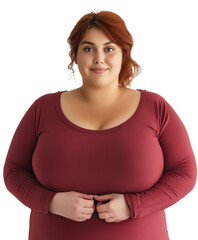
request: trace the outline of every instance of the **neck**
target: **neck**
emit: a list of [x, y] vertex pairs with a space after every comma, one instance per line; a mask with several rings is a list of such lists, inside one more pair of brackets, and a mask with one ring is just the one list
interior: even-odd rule
[[83, 101], [84, 102], [90, 106], [97, 107], [107, 107], [115, 103], [115, 101], [117, 101], [121, 95], [122, 90], [123, 92], [123, 87], [120, 87], [117, 85], [100, 88], [96, 88], [90, 87], [83, 85], [83, 86], [79, 88], [79, 93]]

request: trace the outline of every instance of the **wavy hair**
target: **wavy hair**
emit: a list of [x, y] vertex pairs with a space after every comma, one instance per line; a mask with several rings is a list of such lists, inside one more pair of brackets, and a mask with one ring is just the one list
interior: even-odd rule
[[101, 11], [97, 13], [92, 12], [85, 15], [79, 20], [68, 37], [67, 41], [70, 47], [69, 55], [71, 59], [71, 61], [68, 67], [74, 74], [73, 66], [77, 53], [78, 47], [80, 43], [83, 38], [86, 31], [92, 28], [96, 28], [102, 30], [106, 35], [109, 39], [121, 48], [123, 53], [123, 57], [121, 69], [119, 76], [119, 86], [125, 87], [130, 85], [134, 77], [138, 75], [141, 71], [141, 68], [136, 61], [133, 60], [131, 56], [131, 51], [134, 43], [133, 38], [126, 26], [122, 18], [118, 15], [112, 12], [108, 11]]

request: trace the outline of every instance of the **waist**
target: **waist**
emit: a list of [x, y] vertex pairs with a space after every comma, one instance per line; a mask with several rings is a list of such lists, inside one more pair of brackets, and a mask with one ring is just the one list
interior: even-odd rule
[[92, 240], [107, 240], [111, 239], [118, 240], [159, 240], [169, 240], [166, 221], [165, 212], [161, 211], [151, 215], [138, 219], [128, 219], [117, 223], [115, 222], [108, 223], [98, 217], [98, 213], [95, 211], [92, 216], [89, 220], [83, 222], [79, 222], [53, 214], [44, 214], [32, 211], [30, 217], [29, 240], [52, 240], [56, 239], [63, 240], [77, 240], [81, 239]]

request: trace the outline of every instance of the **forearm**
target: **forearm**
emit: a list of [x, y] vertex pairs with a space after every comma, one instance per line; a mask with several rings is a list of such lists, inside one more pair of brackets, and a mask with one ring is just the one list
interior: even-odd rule
[[61, 193], [56, 193], [52, 198], [49, 204], [49, 208], [48, 209], [49, 213], [54, 214], [58, 214], [59, 210], [58, 209], [58, 203], [61, 197]]
[[51, 191], [47, 189], [41, 185], [40, 184], [35, 177], [32, 171], [28, 170], [16, 163], [9, 160], [7, 160], [4, 166], [4, 181], [7, 188], [17, 199], [32, 210], [44, 213], [48, 213], [49, 204], [52, 198], [56, 193], [55, 191]]
[[129, 206], [131, 213], [131, 218], [140, 218], [165, 209], [174, 204], [182, 198], [187, 194], [194, 188], [196, 180], [196, 166], [194, 166], [195, 161], [190, 161], [190, 164], [185, 163], [181, 166], [176, 169], [173, 169], [169, 171], [165, 172], [158, 182], [151, 188], [141, 192], [135, 193], [131, 193], [124, 194], [126, 200]]

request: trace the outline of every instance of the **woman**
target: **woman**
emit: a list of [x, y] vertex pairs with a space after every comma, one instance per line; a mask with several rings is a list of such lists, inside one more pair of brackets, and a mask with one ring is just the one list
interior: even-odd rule
[[4, 168], [4, 178], [6, 186], [10, 192], [24, 204], [31, 209], [29, 235], [30, 240], [78, 239], [95, 240], [99, 239], [130, 240], [169, 240], [164, 210], [178, 201], [192, 190], [196, 181], [197, 171], [195, 158], [186, 129], [178, 115], [164, 98], [156, 93], [140, 89], [136, 90], [128, 88], [133, 78], [139, 73], [141, 68], [130, 56], [133, 43], [132, 37], [128, 31], [123, 20], [114, 13], [106, 11], [84, 15], [75, 26], [68, 39], [71, 49], [70, 53], [71, 61], [69, 68], [73, 70], [73, 64], [76, 63], [82, 76], [83, 83], [81, 87], [70, 91], [61, 91], [46, 94], [36, 99], [27, 111], [20, 123], [13, 137], [7, 156]]

